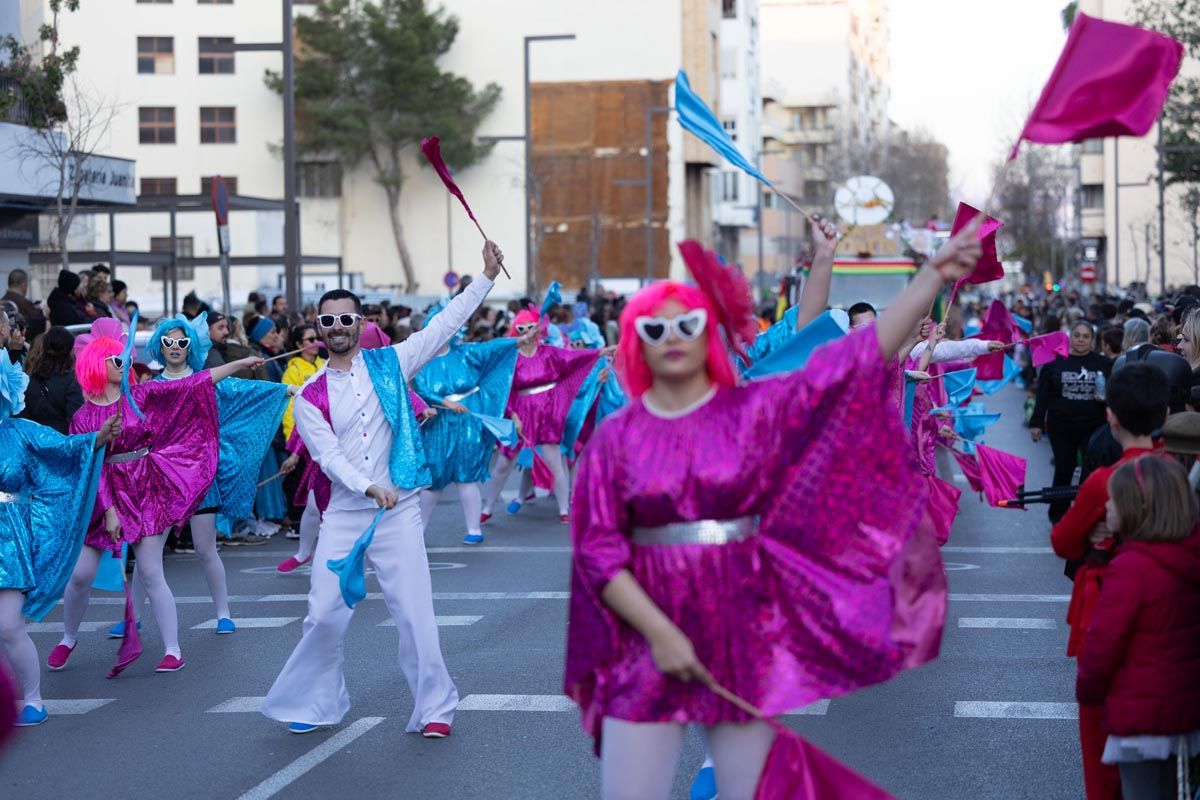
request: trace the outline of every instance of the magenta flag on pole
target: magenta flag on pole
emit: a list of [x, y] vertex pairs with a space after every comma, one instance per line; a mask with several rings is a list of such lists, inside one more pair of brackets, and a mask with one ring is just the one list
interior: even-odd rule
[[1057, 331], [1052, 333], [1046, 334], [1028, 339], [1026, 343], [1031, 348], [1032, 363], [1035, 368], [1054, 361], [1058, 357], [1065, 357], [1069, 355], [1069, 337], [1065, 332]]
[[954, 448], [950, 448], [957, 462], [960, 469], [967, 481], [973, 491], [978, 492], [983, 492], [983, 482], [981, 469], [978, 461], [975, 455], [961, 452]]
[[[983, 253], [972, 272], [957, 281], [955, 287], [955, 292], [963, 283], [980, 284], [1004, 278], [1004, 269], [998, 258], [996, 235], [1004, 223], [988, 215], [979, 231], [978, 237], [981, 242]], [[957, 233], [980, 214], [979, 210], [965, 203], [960, 202], [952, 225], [951, 236]]]
[[1024, 338], [1024, 331], [1015, 319], [1007, 307], [999, 300], [994, 300], [983, 320], [980, 333], [972, 337], [976, 339], [1001, 341], [1007, 344], [1012, 344]]
[[895, 800], [892, 795], [833, 758], [785, 726], [773, 721], [768, 721], [777, 732], [770, 750], [754, 796], [756, 800], [828, 800], [833, 797], [842, 800]]
[[1001, 351], [976, 357], [972, 363], [977, 372], [977, 381], [990, 381], [1003, 379], [1005, 366], [1004, 361], [1006, 356], [1005, 352]]
[[982, 444], [976, 444], [976, 450], [984, 495], [990, 506], [997, 507], [1001, 501], [1015, 498], [1024, 484], [1027, 464], [1026, 459], [994, 449]]
[[[117, 660], [106, 677], [111, 680], [116, 677], [138, 659], [142, 653], [143, 649], [138, 628], [138, 616], [135, 611], [131, 596], [131, 589], [129, 581], [125, 581], [125, 615], [124, 619], [125, 633], [118, 650]], [[113, 557], [119, 560], [122, 553], [119, 550], [113, 553]]]
[[473, 213], [462, 192], [457, 185], [448, 167], [445, 163], [440, 152], [440, 142], [439, 137], [434, 136], [422, 139], [421, 150], [446, 187], [461, 203], [470, 219], [478, 226], [478, 221]]
[[1010, 157], [1015, 158], [1020, 140], [1050, 144], [1074, 142], [1111, 136], [1142, 136], [1148, 132], [1160, 114], [1170, 85], [1180, 68], [1184, 52], [1182, 44], [1169, 36], [1133, 26], [1094, 18], [1079, 13], [1070, 31], [1063, 50], [1034, 108]]

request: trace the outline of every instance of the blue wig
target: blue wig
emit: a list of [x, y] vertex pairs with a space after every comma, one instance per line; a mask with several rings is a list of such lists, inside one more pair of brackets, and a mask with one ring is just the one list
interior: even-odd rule
[[187, 364], [195, 372], [203, 371], [207, 356], [212, 344], [209, 335], [207, 320], [207, 312], [202, 312], [194, 320], [189, 320], [181, 314], [176, 316], [162, 319], [157, 324], [145, 351], [147, 357], [165, 366], [166, 361], [162, 351], [161, 338], [171, 330], [180, 329], [184, 331], [184, 335], [191, 339], [187, 355]]

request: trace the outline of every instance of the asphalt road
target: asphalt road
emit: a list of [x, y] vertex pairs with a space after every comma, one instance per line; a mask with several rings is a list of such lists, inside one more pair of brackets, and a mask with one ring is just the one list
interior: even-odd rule
[[[177, 674], [154, 674], [161, 646], [149, 614], [145, 631], [146, 655], [118, 680], [104, 680], [117, 646], [102, 633], [120, 614], [120, 598], [97, 594], [68, 669], [42, 676], [51, 719], [40, 727], [22, 731], [0, 759], [0, 798], [120, 797], [199, 798], [337, 797], [372, 798], [595, 798], [598, 794], [598, 765], [571, 705], [559, 694], [565, 639], [570, 548], [551, 501], [541, 498], [514, 517], [501, 512], [488, 527], [484, 546], [464, 548], [462, 514], [448, 493], [427, 536], [443, 652], [462, 699], [451, 738], [435, 742], [402, 732], [412, 701], [395, 659], [395, 636], [382, 601], [368, 598], [355, 613], [347, 641], [347, 681], [354, 706], [341, 726], [299, 737], [257, 713], [257, 705], [300, 636], [308, 574], [276, 575], [273, 567], [294, 545], [281, 538], [258, 548], [224, 548], [238, 633], [219, 637], [201, 625], [212, 622], [212, 606], [194, 556], [168, 556], [168, 578], [178, 600], [186, 668]], [[1083, 797], [1073, 698], [1074, 663], [1065, 657], [1068, 583], [1050, 550], [1044, 506], [1027, 512], [990, 509], [968, 494], [945, 554], [952, 594], [940, 659], [885, 685], [814, 706], [786, 721], [812, 741], [905, 799], [1064, 800]], [[987, 403], [1004, 414], [987, 443], [1030, 459], [1027, 485], [1040, 487], [1050, 480], [1049, 447], [1031, 444], [1020, 424], [1023, 393], [1010, 387]], [[59, 608], [32, 634], [43, 659], [59, 638], [62, 615]], [[689, 736], [676, 793], [681, 798], [701, 758], [697, 740]]]

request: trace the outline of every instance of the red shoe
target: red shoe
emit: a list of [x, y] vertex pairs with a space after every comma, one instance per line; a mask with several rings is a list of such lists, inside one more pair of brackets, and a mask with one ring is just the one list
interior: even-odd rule
[[290, 573], [299, 567], [309, 563], [312, 559], [312, 555], [303, 561], [299, 560], [294, 556], [290, 556], [277, 566], [277, 572], [284, 574]]
[[60, 643], [50, 653], [47, 660], [47, 665], [50, 670], [55, 671], [62, 670], [65, 666], [69, 657], [77, 645], [67, 646]]
[[448, 737], [451, 733], [451, 725], [439, 722], [432, 722], [425, 725], [422, 730], [422, 736], [426, 738], [439, 739]]
[[176, 672], [184, 668], [185, 662], [180, 658], [169, 654], [164, 656], [154, 670], [158, 673], [165, 673]]
[[524, 498], [523, 502], [526, 503], [533, 501], [536, 497], [536, 490], [531, 492]]
[[560, 514], [560, 523], [565, 525], [569, 525], [569, 514]]
[[490, 513], [481, 513], [481, 525], [486, 523], [494, 516]]

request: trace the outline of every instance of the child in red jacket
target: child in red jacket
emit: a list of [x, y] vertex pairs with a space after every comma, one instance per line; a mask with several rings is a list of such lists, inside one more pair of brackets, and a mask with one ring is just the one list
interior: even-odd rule
[[1200, 754], [1200, 534], [1197, 530], [1198, 504], [1182, 467], [1172, 460], [1145, 456], [1119, 466], [1108, 483], [1107, 525], [1123, 539], [1120, 549], [1105, 571], [1099, 598], [1080, 655], [1076, 689], [1078, 703], [1103, 706], [1103, 723], [1108, 735], [1101, 761], [1118, 766], [1124, 800], [1169, 800], [1177, 796], [1176, 753]]

